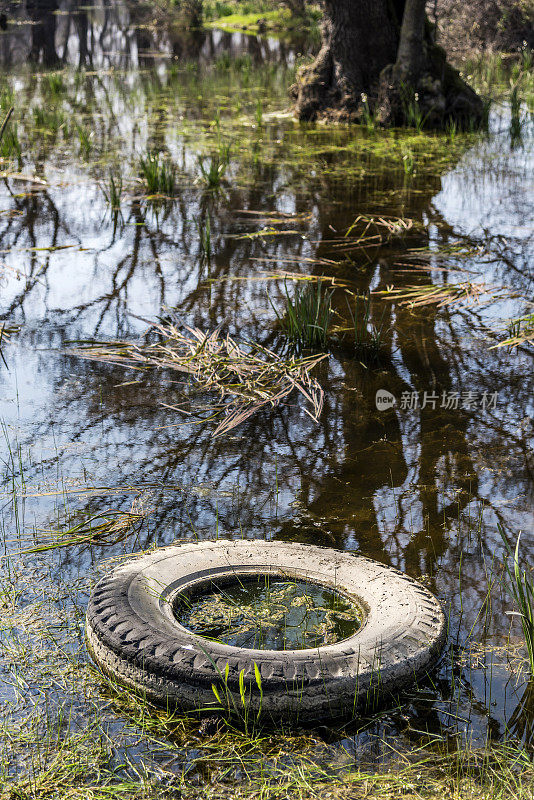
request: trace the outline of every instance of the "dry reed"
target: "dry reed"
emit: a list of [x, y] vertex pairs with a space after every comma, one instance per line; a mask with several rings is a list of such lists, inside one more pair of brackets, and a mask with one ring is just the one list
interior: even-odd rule
[[[171, 322], [151, 324], [151, 329], [159, 333], [159, 340], [150, 344], [117, 341], [86, 346], [70, 351], [75, 356], [137, 369], [157, 368], [168, 369], [190, 374], [203, 390], [217, 392], [222, 406], [216, 409], [216, 415], [224, 415], [212, 435], [218, 436], [228, 432], [249, 418], [264, 406], [277, 406], [296, 389], [312, 407], [303, 409], [315, 422], [319, 418], [323, 405], [323, 392], [316, 379], [310, 376], [310, 372], [326, 355], [297, 358], [282, 358], [272, 351], [256, 343], [241, 344], [229, 336], [221, 336], [220, 327], [208, 334], [189, 326], [178, 327]], [[165, 406], [178, 411], [174, 406]]]
[[440, 307], [449, 306], [456, 303], [462, 303], [466, 305], [479, 305], [517, 296], [503, 287], [496, 287], [482, 283], [474, 283], [468, 281], [454, 284], [444, 284], [414, 285], [396, 288], [389, 285], [386, 290], [374, 293], [383, 296], [387, 299], [400, 302], [411, 307], [419, 307], [434, 304]]

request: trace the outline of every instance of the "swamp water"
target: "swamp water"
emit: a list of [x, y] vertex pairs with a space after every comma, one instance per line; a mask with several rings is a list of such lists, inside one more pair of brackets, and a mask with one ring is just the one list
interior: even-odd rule
[[254, 579], [244, 580], [224, 586], [213, 584], [203, 592], [189, 598], [179, 596], [174, 611], [176, 619], [185, 627], [198, 635], [236, 647], [255, 648], [266, 650], [287, 650], [313, 648], [335, 643], [352, 635], [361, 627], [362, 611], [340, 595], [324, 587], [297, 580], [275, 580], [266, 575]]
[[[255, 766], [230, 746], [226, 760], [196, 736], [198, 722], [162, 721], [107, 684], [90, 668], [83, 641], [85, 604], [96, 577], [130, 553], [180, 540], [240, 536], [318, 544], [354, 551], [396, 567], [421, 580], [437, 595], [450, 619], [447, 652], [430, 681], [407, 696], [404, 703], [340, 730], [281, 741], [283, 758], [308, 757], [333, 769], [356, 763], [380, 764], [425, 743], [457, 748], [493, 741], [534, 742], [534, 692], [525, 675], [521, 630], [502, 584], [500, 525], [511, 542], [521, 529], [525, 564], [534, 562], [532, 349], [489, 349], [505, 337], [509, 318], [532, 312], [534, 237], [532, 228], [534, 159], [532, 121], [524, 108], [519, 139], [504, 103], [492, 111], [489, 133], [442, 135], [296, 125], [287, 111], [287, 91], [300, 58], [284, 43], [216, 31], [198, 35], [152, 29], [117, 5], [70, 11], [66, 8], [37, 25], [10, 24], [0, 36], [2, 112], [15, 105], [11, 132], [2, 145], [0, 317], [4, 324], [0, 385], [2, 512], [1, 640], [2, 768], [6, 775], [51, 758], [59, 740], [88, 731], [75, 758], [89, 770], [103, 754], [90, 749], [106, 741], [106, 763], [118, 774], [175, 774], [203, 784], [218, 775], [238, 780]], [[69, 353], [78, 343], [143, 337], [149, 320], [172, 315], [205, 331], [217, 329], [285, 354], [291, 348], [277, 321], [295, 276], [325, 277], [334, 290], [329, 356], [313, 372], [326, 394], [319, 422], [310, 419], [296, 395], [277, 408], [264, 408], [225, 436], [213, 438], [212, 398], [180, 373], [141, 371], [81, 359]], [[434, 285], [450, 297], [453, 286], [468, 282], [489, 286], [479, 299], [412, 307], [400, 296], [378, 293]], [[173, 168], [172, 200], [148, 195], [138, 162], [157, 153]], [[379, 334], [378, 358], [354, 347], [354, 295], [371, 293], [365, 335]], [[54, 34], [55, 48], [41, 45], [39, 24]], [[110, 209], [110, 175], [114, 180], [120, 209]], [[356, 219], [361, 241], [345, 236]], [[377, 408], [377, 391], [395, 399]], [[29, 52], [47, 63], [28, 67]], [[221, 180], [205, 180], [212, 163]]]

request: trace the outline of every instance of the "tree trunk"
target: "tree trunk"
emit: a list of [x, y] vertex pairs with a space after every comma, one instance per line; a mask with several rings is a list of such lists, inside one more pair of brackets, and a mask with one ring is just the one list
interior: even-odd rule
[[324, 4], [324, 16], [322, 30], [322, 47], [314, 63], [301, 70], [294, 92], [297, 102], [297, 113], [300, 119], [311, 120], [325, 116], [340, 119], [352, 119], [361, 104], [361, 95], [377, 91], [382, 70], [396, 59], [398, 33], [390, 11], [388, 0], [326, 0]]
[[412, 84], [418, 80], [424, 66], [425, 58], [425, 23], [426, 15], [425, 10], [426, 0], [406, 0], [395, 67], [396, 76], [400, 80], [406, 81]]
[[381, 124], [410, 124], [410, 118], [423, 119], [428, 126], [438, 127], [453, 119], [462, 124], [470, 120], [480, 122], [483, 116], [483, 103], [446, 61], [445, 53], [431, 41], [426, 21], [424, 0], [323, 0], [324, 12], [321, 49], [314, 63], [301, 69], [291, 92], [296, 102], [296, 114], [302, 120], [318, 120], [358, 121], [372, 113]]

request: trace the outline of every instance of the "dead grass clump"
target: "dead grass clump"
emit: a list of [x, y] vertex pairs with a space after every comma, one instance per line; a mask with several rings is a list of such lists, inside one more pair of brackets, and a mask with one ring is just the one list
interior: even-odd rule
[[358, 215], [343, 235], [329, 240], [321, 240], [321, 244], [328, 244], [335, 253], [348, 253], [362, 248], [379, 247], [395, 239], [403, 236], [414, 227], [414, 219], [382, 215], [382, 216]]
[[[316, 379], [310, 376], [310, 372], [326, 355], [297, 358], [283, 358], [257, 343], [239, 343], [228, 335], [222, 336], [219, 328], [209, 334], [188, 326], [178, 327], [171, 322], [151, 324], [151, 329], [160, 335], [158, 341], [148, 344], [144, 342], [134, 343], [118, 341], [87, 346], [70, 351], [74, 355], [106, 363], [118, 364], [136, 369], [162, 368], [190, 374], [203, 390], [217, 392], [220, 401], [214, 415], [223, 417], [212, 435], [217, 436], [227, 433], [250, 417], [264, 406], [277, 406], [296, 389], [312, 408], [303, 410], [317, 422], [323, 408], [323, 392]], [[180, 410], [165, 404], [168, 409]]]
[[387, 290], [375, 292], [385, 298], [412, 307], [420, 307], [435, 304], [439, 307], [449, 306], [459, 302], [468, 306], [489, 303], [515, 296], [512, 292], [502, 287], [496, 287], [481, 283], [474, 283], [467, 281], [461, 283], [418, 285], [399, 287], [388, 286]]

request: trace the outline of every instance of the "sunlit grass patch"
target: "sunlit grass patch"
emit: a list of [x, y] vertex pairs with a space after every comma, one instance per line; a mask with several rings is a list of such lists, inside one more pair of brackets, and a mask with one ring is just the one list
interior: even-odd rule
[[[246, 13], [239, 13], [221, 14], [216, 18], [211, 20], [210, 26], [226, 29], [235, 30], [244, 30], [255, 33], [279, 29], [287, 26], [291, 21], [291, 13], [286, 9], [280, 8], [276, 10], [253, 11]], [[223, 8], [218, 11], [226, 10]]]

